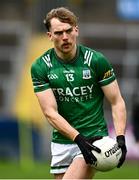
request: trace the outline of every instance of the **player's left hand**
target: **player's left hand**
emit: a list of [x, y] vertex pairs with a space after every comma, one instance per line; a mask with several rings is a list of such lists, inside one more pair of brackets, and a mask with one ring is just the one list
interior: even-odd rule
[[124, 162], [126, 158], [127, 148], [126, 149], [125, 136], [124, 135], [120, 135], [118, 136], [117, 137], [117, 141], [118, 145], [121, 149], [122, 150], [122, 154], [118, 164], [117, 167], [118, 168], [120, 168]]

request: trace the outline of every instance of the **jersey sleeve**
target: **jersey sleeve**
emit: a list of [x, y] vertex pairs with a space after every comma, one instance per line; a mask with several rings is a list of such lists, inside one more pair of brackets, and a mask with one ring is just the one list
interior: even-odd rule
[[97, 72], [98, 81], [100, 85], [100, 86], [104, 86], [109, 84], [115, 80], [116, 79], [114, 71], [112, 66], [105, 56], [100, 53], [98, 58], [97, 59], [97, 64], [96, 68]]
[[49, 81], [47, 77], [47, 72], [46, 74], [47, 70], [45, 68], [44, 64], [36, 61], [36, 62], [33, 63], [31, 67], [31, 76], [33, 84], [34, 92], [40, 92], [50, 88], [50, 86]]

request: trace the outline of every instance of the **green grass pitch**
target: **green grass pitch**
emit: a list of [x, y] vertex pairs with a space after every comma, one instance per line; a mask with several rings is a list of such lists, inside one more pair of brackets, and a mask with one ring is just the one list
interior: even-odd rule
[[[38, 163], [32, 164], [26, 163], [23, 168], [19, 163], [1, 162], [0, 165], [0, 179], [53, 179], [53, 176], [49, 174], [49, 164], [45, 163]], [[119, 169], [117, 169], [117, 168], [111, 171], [102, 173], [103, 172], [97, 172], [95, 179], [139, 179], [139, 161], [126, 161], [126, 163]]]

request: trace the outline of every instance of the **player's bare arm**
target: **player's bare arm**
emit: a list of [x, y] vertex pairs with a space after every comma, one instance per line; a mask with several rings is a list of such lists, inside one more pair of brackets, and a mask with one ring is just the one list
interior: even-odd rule
[[125, 134], [126, 122], [126, 110], [125, 103], [121, 95], [117, 81], [115, 79], [115, 81], [108, 85], [102, 87], [103, 93], [104, 91], [105, 96], [110, 103], [111, 104], [113, 120], [116, 134], [117, 136], [119, 135], [123, 135]]
[[127, 151], [125, 139], [125, 135], [126, 121], [126, 110], [125, 103], [121, 95], [117, 81], [115, 80], [110, 84], [106, 86], [102, 87], [102, 89], [104, 93], [106, 98], [107, 98], [111, 105], [112, 111], [113, 120], [116, 134], [117, 137], [116, 137], [118, 145], [121, 149], [122, 151], [122, 155], [117, 166], [119, 168], [121, 167], [125, 160]]
[[80, 133], [75, 129], [60, 115], [57, 110], [57, 104], [53, 93], [51, 89], [47, 89], [47, 90], [40, 92], [36, 93], [36, 95], [37, 97], [43, 112], [47, 119], [50, 124], [61, 133], [66, 136], [72, 140], [76, 139], [74, 138]]

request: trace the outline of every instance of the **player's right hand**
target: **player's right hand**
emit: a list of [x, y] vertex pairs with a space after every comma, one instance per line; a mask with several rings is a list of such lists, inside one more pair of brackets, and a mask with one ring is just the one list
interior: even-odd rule
[[92, 150], [93, 150], [99, 153], [102, 151], [97, 147], [92, 144], [93, 142], [102, 138], [103, 137], [99, 137], [87, 138], [85, 137], [80, 134], [79, 134], [75, 137], [74, 141], [78, 146], [80, 149], [87, 164], [95, 164], [95, 163], [97, 160], [95, 156], [93, 155]]

